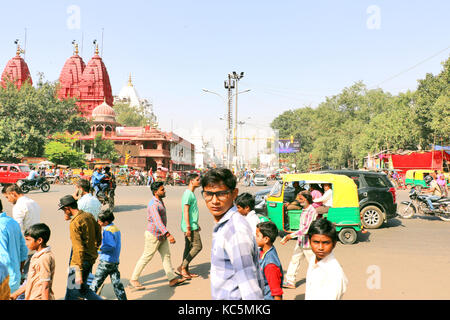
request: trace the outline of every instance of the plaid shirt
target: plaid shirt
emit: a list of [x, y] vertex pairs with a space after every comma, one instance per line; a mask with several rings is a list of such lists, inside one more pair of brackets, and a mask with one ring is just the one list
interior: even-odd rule
[[311, 205], [310, 204], [308, 208], [307, 209], [303, 211], [300, 218], [299, 229], [295, 234], [298, 236], [298, 240], [299, 244], [302, 248], [310, 248], [310, 246], [309, 239], [307, 235], [310, 225], [317, 217], [317, 213], [315, 208]]
[[153, 197], [150, 201], [148, 205], [147, 211], [148, 213], [147, 217], [148, 223], [147, 230], [159, 240], [165, 240], [165, 235], [168, 231], [166, 227], [167, 221], [166, 209], [164, 203], [160, 200], [155, 197]]
[[237, 208], [233, 207], [224, 215], [214, 228], [213, 233], [213, 239], [211, 257], [211, 291], [212, 299], [219, 300], [262, 300], [264, 284], [259, 264], [258, 248], [251, 228], [246, 219], [237, 212]]

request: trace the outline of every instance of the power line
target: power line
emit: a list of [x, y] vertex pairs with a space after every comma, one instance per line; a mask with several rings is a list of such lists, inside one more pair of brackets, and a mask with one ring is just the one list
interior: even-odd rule
[[397, 77], [405, 73], [430, 60], [436, 56], [449, 49], [450, 49], [450, 46], [449, 46], [444, 49], [443, 49], [429, 57], [409, 68], [395, 75], [384, 80], [376, 85], [372, 86], [371, 87], [371, 88], [375, 87], [379, 87], [380, 85]]

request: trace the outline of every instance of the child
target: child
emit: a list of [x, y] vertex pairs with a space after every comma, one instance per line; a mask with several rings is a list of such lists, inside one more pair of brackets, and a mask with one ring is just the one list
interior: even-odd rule
[[278, 234], [277, 226], [271, 221], [262, 222], [257, 225], [256, 232], [256, 240], [257, 244], [260, 249], [260, 265], [264, 280], [264, 300], [282, 300], [282, 296], [283, 292], [281, 288], [283, 277], [282, 267], [276, 250], [273, 244]]
[[55, 259], [50, 247], [47, 243], [50, 237], [50, 229], [46, 224], [40, 223], [33, 225], [26, 229], [24, 233], [26, 245], [30, 251], [36, 251], [34, 255], [32, 256], [27, 277], [26, 284], [20, 287], [18, 290], [11, 294], [11, 299], [14, 300], [25, 292], [25, 300], [55, 300], [52, 288], [52, 284], [55, 271]]
[[236, 198], [235, 203], [238, 211], [241, 215], [245, 217], [251, 227], [253, 231], [254, 236], [256, 232], [256, 227], [259, 222], [260, 222], [259, 219], [254, 210], [255, 204], [255, 200], [254, 196], [249, 193], [242, 193]]
[[115, 218], [112, 211], [107, 209], [99, 213], [98, 222], [101, 227], [103, 227], [102, 238], [102, 243], [99, 250], [100, 258], [99, 256], [100, 261], [96, 271], [95, 277], [91, 285], [91, 289], [95, 292], [100, 288], [108, 275], [110, 275], [116, 297], [120, 300], [127, 300], [126, 294], [123, 285], [120, 281], [120, 273], [118, 269], [119, 263], [119, 259], [121, 248], [121, 232], [113, 223]]
[[335, 258], [332, 252], [337, 242], [337, 233], [334, 225], [329, 221], [325, 219], [314, 220], [309, 229], [308, 234], [311, 247], [316, 258], [311, 259], [307, 273], [306, 284], [305, 300], [340, 300], [345, 292], [348, 281], [339, 263]]

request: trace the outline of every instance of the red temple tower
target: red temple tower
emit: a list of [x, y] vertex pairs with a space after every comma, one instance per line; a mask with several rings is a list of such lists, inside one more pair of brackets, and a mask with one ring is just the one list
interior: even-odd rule
[[86, 66], [82, 59], [78, 54], [78, 50], [76, 45], [74, 55], [67, 60], [60, 75], [60, 88], [58, 96], [60, 99], [69, 98], [77, 98], [77, 104], [79, 108], [79, 112], [85, 117], [92, 118], [92, 112], [96, 107], [105, 102], [109, 105], [113, 105], [114, 101], [108, 73], [106, 68], [99, 54], [98, 46], [96, 46], [95, 54]]
[[28, 81], [32, 86], [32, 80], [27, 63], [24, 60], [20, 55], [23, 51], [18, 44], [17, 49], [16, 56], [9, 60], [2, 74], [1, 79], [1, 85], [4, 89], [6, 86], [6, 81], [9, 80], [15, 83], [15, 84], [19, 90], [23, 84]]
[[86, 66], [82, 58], [78, 54], [78, 46], [76, 43], [75, 46], [74, 55], [67, 60], [61, 72], [59, 80], [60, 84], [60, 88], [58, 92], [58, 99], [65, 99], [71, 97], [79, 99], [80, 95], [79, 88], [79, 84], [81, 80], [83, 72]]
[[113, 105], [114, 100], [113, 99], [112, 90], [108, 73], [106, 68], [99, 54], [98, 47], [97, 45], [95, 54], [89, 62], [83, 72], [81, 80], [79, 84], [80, 100], [78, 104], [80, 108], [80, 112], [87, 117], [91, 117], [93, 109], [104, 102], [105, 102], [109, 105]]

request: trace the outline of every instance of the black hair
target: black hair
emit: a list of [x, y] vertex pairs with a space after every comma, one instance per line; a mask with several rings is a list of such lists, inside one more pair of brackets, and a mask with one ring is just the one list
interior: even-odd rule
[[153, 194], [155, 194], [155, 193], [160, 187], [164, 185], [164, 182], [160, 181], [159, 181], [152, 183], [150, 187]]
[[115, 219], [115, 217], [113, 213], [110, 209], [105, 209], [100, 212], [98, 216], [98, 220], [102, 221], [100, 222], [105, 222], [112, 223]]
[[91, 186], [89, 181], [84, 179], [79, 179], [77, 182], [77, 186], [78, 186], [84, 191], [89, 193], [91, 189]]
[[311, 189], [319, 191], [323, 194], [324, 191], [323, 188], [320, 187], [319, 184], [311, 184], [310, 187]]
[[36, 240], [42, 237], [43, 243], [45, 246], [50, 238], [50, 236], [51, 232], [49, 227], [46, 224], [42, 223], [38, 223], [31, 226], [25, 230], [24, 235], [32, 238]]
[[105, 173], [109, 173], [110, 171], [110, 167], [106, 166], [104, 169]]
[[3, 207], [1, 199], [0, 200], [0, 213], [4, 212], [3, 211]]
[[21, 194], [23, 194], [23, 192], [21, 188], [16, 184], [14, 183], [15, 184], [11, 184], [6, 187], [6, 193], [15, 192], [20, 195]]
[[249, 210], [254, 210], [255, 204], [255, 198], [252, 194], [248, 193], [242, 193], [236, 198], [235, 203], [237, 205], [238, 205], [243, 208], [249, 207], [251, 209]]
[[186, 183], [188, 184], [193, 180], [197, 178], [198, 176], [199, 178], [199, 174], [195, 173], [191, 173], [187, 176]]
[[337, 232], [334, 224], [328, 220], [324, 218], [321, 218], [316, 220], [312, 222], [310, 226], [307, 234], [309, 239], [311, 239], [313, 235], [317, 234], [320, 235], [325, 235], [331, 238], [334, 243], [336, 243], [338, 239]]
[[214, 185], [223, 184], [231, 190], [233, 190], [236, 188], [237, 180], [236, 178], [230, 170], [225, 168], [215, 168], [210, 170], [202, 177], [201, 182], [202, 188], [204, 188], [209, 185]]
[[264, 237], [268, 236], [272, 244], [273, 243], [274, 243], [278, 235], [278, 230], [275, 224], [271, 221], [265, 221], [267, 222], [262, 222], [257, 224], [257, 226], [256, 226]]
[[298, 194], [301, 195], [307, 200], [309, 204], [312, 204], [313, 202], [312, 196], [310, 192], [305, 190], [306, 191], [302, 191]]

